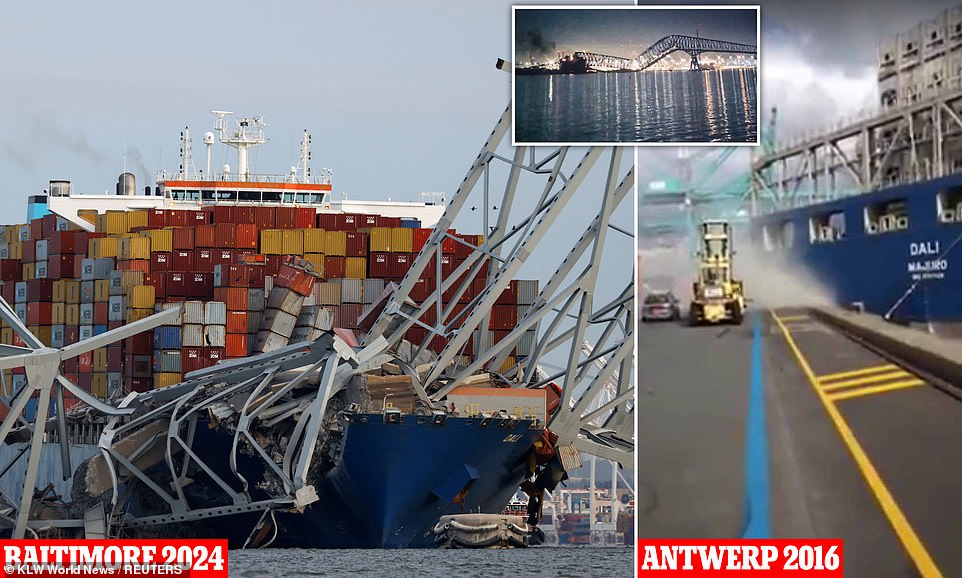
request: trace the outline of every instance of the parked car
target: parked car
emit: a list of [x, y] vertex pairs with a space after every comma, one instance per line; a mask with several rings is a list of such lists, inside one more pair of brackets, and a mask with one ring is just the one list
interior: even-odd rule
[[641, 318], [642, 322], [654, 321], [658, 320], [665, 321], [674, 321], [680, 319], [681, 313], [680, 302], [671, 291], [654, 291], [648, 293], [644, 299], [641, 312]]

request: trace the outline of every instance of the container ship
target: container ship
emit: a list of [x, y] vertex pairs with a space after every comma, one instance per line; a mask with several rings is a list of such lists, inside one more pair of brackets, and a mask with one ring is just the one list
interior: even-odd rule
[[[442, 411], [424, 407], [415, 389], [418, 363], [430, 359], [430, 351], [371, 364], [349, 377], [351, 385], [329, 402], [330, 430], [318, 443], [312, 469], [302, 472], [295, 504], [278, 505], [271, 496], [291, 494], [286, 458], [303, 432], [301, 416], [320, 385], [303, 377], [276, 381], [320, 351], [350, 359], [336, 343], [357, 347], [393, 284], [404, 277], [444, 209], [443, 197], [430, 195], [418, 203], [331, 200], [331, 173], [310, 174], [310, 135], [303, 134], [300, 164], [284, 176], [257, 175], [248, 170], [247, 149], [264, 142], [262, 117], [243, 119], [229, 130], [224, 112], [216, 112], [220, 142], [238, 150], [238, 169], [211, 173], [210, 162], [214, 133], [206, 133], [207, 170], [193, 174], [189, 131], [181, 133], [182, 170], [139, 193], [133, 174], [121, 174], [114, 195], [76, 195], [68, 181], [52, 181], [46, 193], [29, 199], [29, 222], [0, 227], [0, 293], [20, 322], [45, 347], [66, 348], [176, 307], [178, 314], [154, 329], [64, 360], [60, 375], [86, 395], [51, 399], [48, 416], [65, 415], [66, 426], [47, 433], [40, 479], [52, 482], [46, 490], [38, 490], [33, 509], [67, 521], [47, 527], [47, 537], [91, 536], [90, 518], [103, 519], [99, 533], [126, 536], [228, 537], [232, 547], [413, 547], [434, 545], [430, 530], [441, 514], [502, 510], [521, 484], [554, 454], [545, 424], [559, 405], [560, 390], [512, 388], [500, 372], [526, 354], [523, 342], [502, 368], [492, 368], [447, 394]], [[497, 343], [538, 296], [538, 281], [514, 280], [493, 307], [487, 338]], [[479, 237], [451, 231], [437, 262], [424, 273], [409, 296], [418, 303], [481, 243]], [[183, 447], [158, 451], [157, 427], [174, 421], [178, 412], [192, 416]], [[251, 363], [268, 368], [267, 380], [256, 387], [237, 381], [229, 391], [249, 391], [247, 401], [218, 402], [231, 374], [247, 376]], [[4, 369], [0, 418], [11, 412], [6, 400], [27, 385], [25, 368]], [[88, 410], [92, 398], [139, 409], [120, 422], [97, 417]], [[6, 468], [2, 490], [9, 499], [20, 500], [24, 473]], [[68, 441], [76, 469], [72, 476], [53, 458], [61, 441]], [[9, 464], [24, 454], [14, 429], [0, 453]], [[17, 348], [29, 345], [10, 323], [3, 323], [0, 342]], [[158, 413], [171, 398], [194, 389], [181, 403], [210, 395], [201, 403]], [[259, 414], [257, 395], [268, 385], [280, 403]], [[471, 294], [444, 296], [456, 315], [470, 303]], [[408, 329], [409, 342], [418, 343], [428, 336], [425, 326]], [[476, 345], [471, 341], [454, 363], [470, 364]], [[25, 417], [32, 422], [40, 404], [36, 395], [27, 402]], [[172, 453], [184, 460], [179, 475], [166, 470]], [[250, 442], [237, 452], [237, 431], [246, 430]], [[10, 529], [13, 522], [0, 512], [0, 533]], [[303, 497], [303, 480], [309, 479], [316, 495]], [[445, 342], [438, 336], [428, 349], [439, 350]], [[433, 307], [420, 321], [432, 325]], [[483, 290], [485, 271], [473, 283]], [[106, 462], [108, 452], [120, 466]]]
[[962, 253], [962, 109], [962, 6], [938, 12], [934, 17], [878, 44], [877, 65], [878, 108], [853, 122], [767, 150], [753, 162], [755, 216], [751, 228], [752, 242], [768, 260], [790, 270], [803, 270], [829, 299], [901, 322], [956, 322], [962, 319], [962, 300], [957, 299], [962, 282], [962, 270], [956, 262]]

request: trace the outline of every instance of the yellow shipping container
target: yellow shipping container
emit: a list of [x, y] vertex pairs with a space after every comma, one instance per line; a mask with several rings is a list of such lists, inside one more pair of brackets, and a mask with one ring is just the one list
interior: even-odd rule
[[43, 326], [29, 326], [28, 328], [32, 334], [38, 338], [45, 346], [50, 347], [52, 342], [52, 328], [48, 324]]
[[21, 241], [15, 241], [8, 244], [8, 258], [13, 259], [23, 259], [23, 246]]
[[154, 312], [153, 308], [127, 308], [126, 313], [126, 317], [125, 319], [127, 323], [138, 321], [146, 318], [153, 314]]
[[24, 281], [34, 280], [35, 276], [35, 263], [22, 263], [22, 277]]
[[517, 362], [515, 356], [509, 356], [501, 367], [499, 371], [501, 373], [505, 373], [511, 368], [515, 366]]
[[381, 252], [392, 252], [392, 235], [391, 228], [385, 227], [374, 227], [369, 229], [369, 247], [370, 251]]
[[143, 284], [144, 273], [141, 271], [123, 271], [121, 283], [124, 294], [127, 294], [134, 287]]
[[129, 232], [128, 217], [128, 211], [107, 211], [103, 216], [103, 232], [110, 234], [121, 234]]
[[98, 213], [96, 209], [77, 209], [77, 216], [92, 224], [97, 225], [97, 221]]
[[94, 285], [94, 298], [95, 302], [104, 302], [109, 301], [110, 293], [110, 281], [109, 280], [95, 280]]
[[366, 258], [360, 257], [347, 257], [345, 261], [345, 278], [362, 279], [366, 278], [367, 268], [367, 262]]
[[314, 271], [323, 277], [324, 271], [324, 263], [325, 255], [322, 253], [305, 253], [304, 258], [312, 264]]
[[112, 236], [90, 239], [88, 242], [88, 255], [92, 258], [97, 258], [118, 257], [120, 237]]
[[107, 348], [98, 348], [93, 351], [92, 368], [93, 372], [106, 372], [107, 358], [108, 357]]
[[260, 242], [260, 253], [267, 255], [278, 255], [283, 254], [283, 249], [284, 231], [277, 229], [265, 229], [261, 231]]
[[77, 280], [66, 280], [65, 291], [65, 302], [69, 304], [79, 304], [81, 295], [81, 281]]
[[65, 317], [65, 311], [66, 305], [62, 302], [53, 302], [51, 308], [51, 323], [54, 325], [62, 325], [66, 324]]
[[173, 251], [172, 242], [173, 229], [148, 230], [144, 234], [150, 238], [150, 246], [152, 252], [169, 252]]
[[54, 280], [52, 287], [52, 301], [56, 303], [64, 303], [66, 299], [66, 280], [62, 279]]
[[179, 373], [174, 373], [164, 372], [162, 373], [156, 373], [153, 375], [154, 381], [154, 389], [157, 389], [177, 384], [182, 381], [181, 374]]
[[149, 210], [134, 210], [127, 212], [128, 218], [128, 230], [138, 227], [148, 227]]
[[409, 253], [413, 253], [413, 229], [409, 228], [399, 228], [391, 228], [391, 240], [392, 252]]
[[304, 244], [303, 229], [294, 229], [292, 230], [283, 230], [282, 239], [282, 244], [283, 254], [303, 255], [304, 251]]
[[102, 372], [93, 373], [91, 380], [91, 392], [95, 397], [102, 398], [107, 398], [107, 374], [101, 371]]
[[155, 304], [155, 287], [152, 285], [136, 285], [129, 290], [127, 301], [131, 308], [138, 309], [148, 309], [152, 312]]
[[342, 231], [326, 231], [325, 236], [325, 248], [323, 252], [327, 255], [336, 256], [346, 256], [346, 232]]
[[79, 325], [79, 304], [67, 304], [65, 307], [65, 325]]
[[0, 342], [9, 345], [13, 343], [13, 332], [12, 328], [7, 327], [0, 330]]
[[303, 229], [303, 235], [304, 239], [303, 241], [305, 253], [324, 253], [325, 249], [326, 230], [314, 228], [312, 229]]
[[125, 260], [146, 259], [150, 259], [151, 245], [151, 239], [148, 237], [137, 236], [135, 237], [125, 237], [120, 239], [119, 258]]

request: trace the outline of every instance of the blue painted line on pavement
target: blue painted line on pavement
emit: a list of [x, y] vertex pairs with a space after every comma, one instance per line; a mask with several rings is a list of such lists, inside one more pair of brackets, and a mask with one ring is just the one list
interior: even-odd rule
[[749, 404], [746, 428], [745, 471], [745, 505], [743, 538], [769, 538], [771, 534], [769, 460], [762, 372], [762, 348], [761, 317], [756, 310], [753, 314], [753, 340], [752, 345]]

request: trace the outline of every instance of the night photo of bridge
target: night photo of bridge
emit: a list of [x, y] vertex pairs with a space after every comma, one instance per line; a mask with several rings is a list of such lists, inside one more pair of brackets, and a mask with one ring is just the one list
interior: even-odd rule
[[758, 143], [757, 81], [758, 8], [712, 6], [684, 8], [614, 6], [610, 7], [514, 7], [514, 140], [516, 144], [551, 143], [586, 144], [683, 144], [714, 143], [754, 145]]

